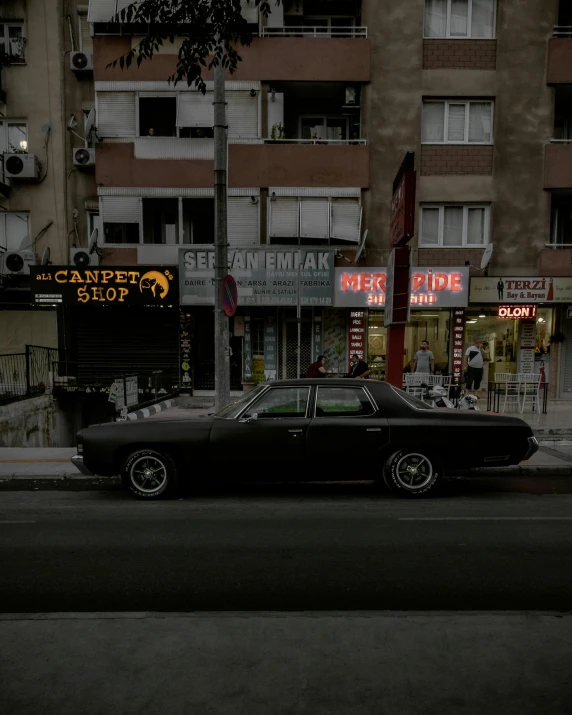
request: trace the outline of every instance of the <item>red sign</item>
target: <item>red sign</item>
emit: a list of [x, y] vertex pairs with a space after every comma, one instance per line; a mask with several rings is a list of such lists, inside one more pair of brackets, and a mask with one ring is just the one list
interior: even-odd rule
[[386, 327], [390, 325], [408, 323], [410, 319], [410, 310], [411, 300], [410, 291], [411, 287], [410, 272], [410, 250], [408, 246], [394, 248], [390, 255], [387, 272], [384, 322]]
[[414, 153], [407, 153], [393, 184], [393, 193], [391, 205], [390, 236], [392, 246], [402, 246], [407, 244], [414, 235], [415, 211], [416, 173], [414, 169]]
[[463, 379], [463, 364], [464, 342], [465, 320], [465, 309], [457, 309], [454, 311], [453, 326], [453, 348], [452, 365], [453, 383], [458, 384], [462, 383]]
[[536, 305], [512, 305], [508, 306], [498, 306], [498, 317], [504, 319], [533, 319], [536, 317], [537, 307]]
[[228, 274], [223, 280], [222, 293], [223, 291], [223, 308], [225, 313], [228, 317], [232, 317], [236, 312], [238, 305], [238, 296], [237, 285], [233, 277]]
[[366, 340], [365, 311], [351, 311], [350, 316], [348, 332], [348, 339], [349, 351], [348, 358], [350, 361], [353, 354], [357, 354], [360, 360], [366, 361]]

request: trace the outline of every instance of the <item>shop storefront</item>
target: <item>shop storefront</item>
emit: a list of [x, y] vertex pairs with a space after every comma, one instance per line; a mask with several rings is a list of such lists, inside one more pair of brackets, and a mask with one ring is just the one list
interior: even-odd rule
[[[426, 340], [435, 357], [435, 368], [437, 373], [448, 374], [452, 373], [453, 343], [452, 333], [455, 310], [466, 308], [468, 300], [469, 270], [465, 267], [430, 268], [416, 267], [411, 269], [411, 319], [406, 328], [403, 368], [408, 371], [413, 369], [415, 353], [419, 350], [421, 341]], [[336, 268], [335, 304], [346, 308], [349, 354], [356, 352], [368, 363], [372, 377], [383, 379], [385, 375], [387, 335], [384, 318], [386, 268]], [[362, 339], [355, 340], [356, 328]]]
[[[257, 247], [249, 249], [229, 249], [229, 273], [236, 279], [238, 290], [238, 311], [230, 320], [231, 374], [231, 388], [233, 392], [242, 390], [243, 384], [268, 380], [294, 378], [299, 374], [305, 374], [307, 367], [326, 347], [326, 339], [331, 341], [331, 354], [340, 349], [339, 334], [343, 336], [344, 362], [345, 352], [346, 324], [336, 327], [339, 317], [332, 311], [334, 290], [334, 249]], [[214, 392], [214, 250], [212, 246], [180, 249], [180, 282], [181, 310], [189, 327], [189, 345], [188, 376], [184, 381], [191, 385], [195, 395]]]
[[[485, 344], [485, 379], [493, 381], [498, 373], [514, 373], [541, 374], [544, 382], [551, 384], [551, 395], [556, 396], [559, 366], [558, 355], [558, 339], [553, 337], [559, 333], [557, 326], [561, 324], [567, 303], [572, 301], [572, 279], [567, 278], [496, 276], [492, 277], [476, 277], [471, 279], [469, 307], [466, 312], [465, 348], [476, 340], [482, 340]], [[566, 354], [562, 353], [562, 369], [566, 364]], [[572, 372], [572, 353], [568, 357]]]

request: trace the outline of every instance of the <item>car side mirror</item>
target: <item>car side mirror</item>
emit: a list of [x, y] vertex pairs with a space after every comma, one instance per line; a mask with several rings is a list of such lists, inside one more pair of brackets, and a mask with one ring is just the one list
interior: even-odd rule
[[258, 419], [258, 413], [255, 412], [250, 416], [239, 420], [239, 422], [244, 423], [249, 423], [253, 421], [257, 421]]

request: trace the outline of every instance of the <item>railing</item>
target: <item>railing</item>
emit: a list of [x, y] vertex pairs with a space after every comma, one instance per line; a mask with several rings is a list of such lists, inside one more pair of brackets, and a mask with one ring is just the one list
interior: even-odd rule
[[52, 372], [51, 368], [58, 355], [57, 349], [40, 346], [25, 345], [25, 353], [0, 355], [0, 404], [3, 404], [43, 394], [50, 391], [52, 386]]
[[61, 360], [53, 362], [53, 387], [54, 393], [63, 392], [103, 393], [109, 395], [112, 384], [116, 382], [120, 383], [119, 397], [122, 397], [121, 383], [125, 386], [128, 378], [137, 377], [137, 403], [130, 404], [130, 409], [135, 409], [155, 402], [178, 393], [180, 387], [178, 370], [133, 371], [125, 373], [125, 366], [109, 364], [104, 365], [98, 364], [88, 364]]
[[557, 139], [553, 138], [549, 142], [556, 144], [571, 144], [572, 142], [572, 138]]
[[546, 242], [545, 247], [554, 249], [568, 249], [572, 248], [572, 243], [547, 243]]
[[553, 32], [553, 37], [572, 37], [572, 26], [555, 26]]
[[263, 140], [265, 144], [293, 144], [316, 145], [365, 145], [369, 144], [369, 139], [349, 139], [345, 140], [333, 139], [302, 139], [298, 138], [292, 139], [272, 139], [268, 138]]
[[269, 27], [262, 28], [261, 37], [301, 37], [324, 38], [367, 38], [367, 27], [344, 26], [330, 28], [323, 26], [300, 25], [302, 26]]

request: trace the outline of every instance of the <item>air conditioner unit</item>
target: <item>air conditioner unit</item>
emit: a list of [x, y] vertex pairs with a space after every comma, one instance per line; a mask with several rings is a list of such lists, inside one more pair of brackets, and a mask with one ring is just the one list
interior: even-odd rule
[[73, 162], [75, 166], [88, 168], [89, 167], [95, 167], [95, 149], [91, 148], [77, 148], [73, 150]]
[[37, 265], [38, 261], [35, 252], [27, 250], [22, 250], [18, 251], [8, 251], [2, 254], [1, 259], [0, 272], [9, 275], [30, 275], [30, 266]]
[[70, 248], [70, 265], [80, 268], [99, 265], [99, 256], [94, 251], [91, 255], [87, 249], [75, 248]]
[[76, 73], [84, 73], [93, 72], [93, 54], [76, 51], [70, 53], [70, 69]]
[[32, 154], [4, 154], [4, 169], [5, 177], [16, 179], [30, 179], [37, 180], [40, 175], [40, 165], [36, 156]]

